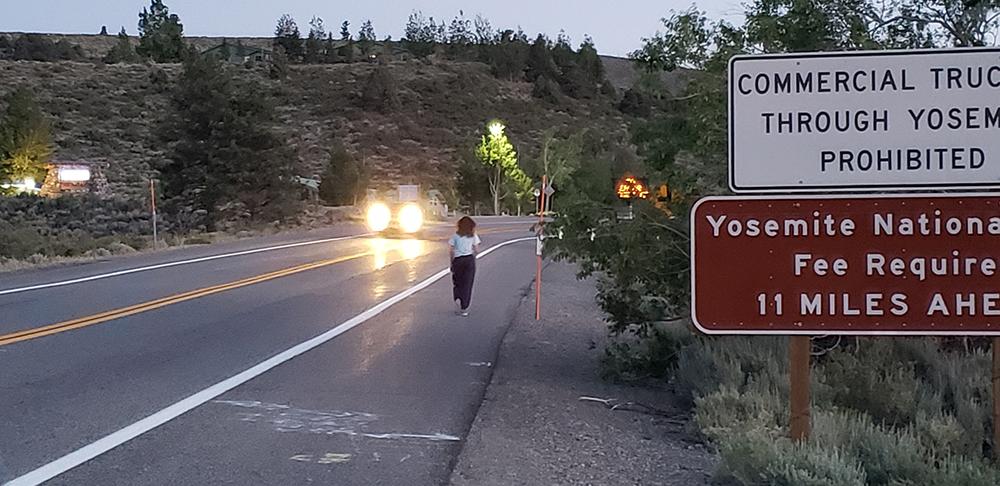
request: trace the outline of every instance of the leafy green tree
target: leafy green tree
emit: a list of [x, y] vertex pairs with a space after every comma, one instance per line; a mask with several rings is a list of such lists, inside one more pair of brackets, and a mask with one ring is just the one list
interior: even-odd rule
[[988, 45], [990, 38], [995, 44], [1000, 26], [1000, 0], [911, 0], [888, 5], [895, 8], [873, 9], [874, 26], [891, 26], [890, 33], [911, 41], [914, 47], [967, 47]]
[[294, 214], [297, 209], [297, 192], [291, 181], [291, 153], [286, 144], [273, 130], [274, 110], [268, 93], [255, 80], [234, 77], [224, 64], [213, 58], [191, 52], [185, 59], [184, 68], [171, 99], [171, 111], [165, 122], [163, 133], [168, 146], [168, 161], [161, 171], [167, 197], [172, 198], [172, 209], [180, 215], [204, 215], [203, 223], [211, 230], [233, 224], [257, 224], [281, 220]]
[[461, 153], [461, 159], [456, 168], [457, 173], [455, 190], [460, 201], [468, 204], [468, 210], [473, 214], [480, 214], [479, 207], [489, 207], [492, 197], [490, 190], [490, 177], [492, 170], [481, 162], [478, 158], [472, 146], [469, 149]]
[[871, 35], [873, 28], [869, 21], [872, 6], [865, 0], [758, 0], [747, 6], [746, 19], [746, 31], [749, 42], [764, 52], [791, 52], [869, 49], [878, 45]]
[[340, 33], [341, 37], [341, 40], [351, 40], [351, 34], [349, 30], [349, 25], [350, 25], [349, 21], [345, 20], [342, 24]]
[[562, 139], [555, 138], [553, 132], [550, 131], [544, 134], [542, 145], [541, 173], [547, 176], [548, 183], [554, 187], [564, 189], [568, 186], [572, 178], [573, 173], [580, 167], [583, 147], [582, 134], [578, 134]]
[[347, 153], [341, 146], [330, 152], [329, 164], [323, 174], [319, 188], [319, 195], [324, 201], [337, 206], [343, 206], [355, 204], [358, 198], [363, 196], [368, 184], [368, 171], [363, 162]]
[[610, 331], [616, 335], [630, 332], [642, 337], [652, 337], [656, 332], [658, 323], [680, 320], [688, 317], [689, 288], [688, 235], [686, 215], [671, 217], [645, 201], [637, 201], [633, 209], [634, 220], [621, 220], [617, 217], [615, 207], [576, 195], [572, 203], [562, 205], [554, 221], [546, 226], [546, 249], [556, 258], [579, 263], [581, 276], [598, 275], [598, 302], [609, 315]]
[[281, 46], [289, 60], [293, 61], [297, 61], [301, 60], [304, 54], [302, 38], [298, 27], [294, 19], [288, 14], [283, 14], [277, 22], [273, 44], [275, 46]]
[[494, 214], [500, 214], [500, 200], [507, 194], [513, 195], [519, 203], [531, 191], [531, 180], [518, 166], [516, 152], [504, 133], [505, 126], [498, 122], [494, 122], [489, 125], [489, 134], [482, 136], [481, 143], [477, 146], [476, 154], [480, 162], [491, 169], [491, 174], [489, 178], [490, 190], [493, 200], [493, 208]]
[[105, 56], [104, 61], [109, 64], [124, 62], [128, 63], [137, 61], [138, 57], [129, 39], [124, 27], [122, 27], [117, 37], [118, 41], [109, 53]]
[[46, 172], [45, 167], [55, 149], [51, 136], [51, 126], [44, 117], [29, 88], [21, 86], [6, 94], [2, 100], [6, 106], [0, 119], [0, 182], [7, 183], [32, 178], [38, 182], [42, 181]]
[[177, 15], [169, 13], [168, 7], [160, 0], [152, 0], [148, 10], [144, 8], [139, 15], [138, 29], [140, 37], [139, 44], [135, 50], [138, 56], [158, 62], [167, 63], [180, 61], [185, 48], [183, 37], [183, 27]]

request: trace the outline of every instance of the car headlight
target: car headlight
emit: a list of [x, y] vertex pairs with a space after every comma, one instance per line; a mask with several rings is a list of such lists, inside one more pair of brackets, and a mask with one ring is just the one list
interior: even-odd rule
[[391, 220], [391, 212], [389, 208], [385, 203], [378, 202], [369, 206], [366, 216], [367, 223], [371, 231], [379, 232], [385, 230], [388, 226]]
[[418, 205], [410, 203], [403, 206], [398, 213], [398, 221], [401, 229], [407, 233], [415, 233], [421, 229], [423, 221], [423, 212]]

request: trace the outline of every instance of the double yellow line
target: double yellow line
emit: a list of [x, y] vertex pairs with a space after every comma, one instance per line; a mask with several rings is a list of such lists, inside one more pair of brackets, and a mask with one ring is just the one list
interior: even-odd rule
[[209, 295], [250, 285], [297, 273], [363, 257], [373, 255], [374, 251], [370, 250], [363, 252], [328, 260], [306, 264], [237, 281], [199, 289], [89, 316], [70, 320], [50, 325], [4, 335], [0, 335], [0, 346], [41, 337], [88, 326], [144, 312]]

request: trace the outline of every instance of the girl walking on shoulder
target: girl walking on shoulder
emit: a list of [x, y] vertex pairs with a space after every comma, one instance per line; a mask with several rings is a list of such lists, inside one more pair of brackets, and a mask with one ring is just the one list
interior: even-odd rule
[[456, 304], [456, 315], [467, 316], [470, 303], [472, 290], [475, 274], [475, 256], [478, 252], [481, 241], [476, 232], [476, 222], [471, 218], [465, 215], [456, 224], [456, 233], [452, 235], [448, 242], [451, 261], [451, 268], [453, 284], [453, 298]]

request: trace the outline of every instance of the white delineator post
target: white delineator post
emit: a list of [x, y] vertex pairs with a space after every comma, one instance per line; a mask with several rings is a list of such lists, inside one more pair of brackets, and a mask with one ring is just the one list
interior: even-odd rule
[[152, 179], [150, 179], [151, 204], [152, 212], [153, 243], [154, 250], [158, 250], [157, 225], [154, 184]]
[[537, 260], [536, 291], [536, 306], [535, 319], [540, 320], [540, 294], [541, 272], [542, 248], [542, 229], [545, 205], [547, 177], [543, 174], [542, 179], [541, 202], [540, 206], [536, 248]]

